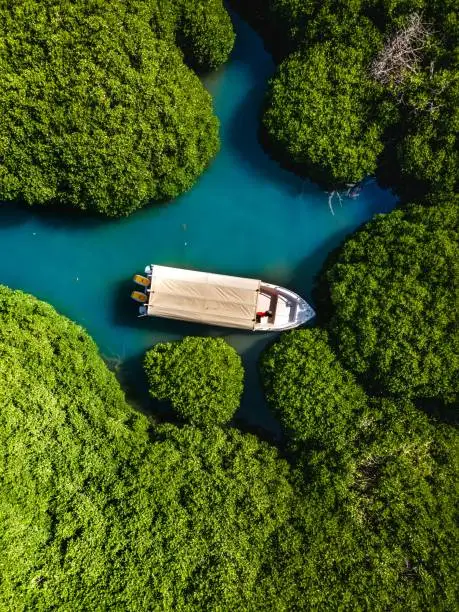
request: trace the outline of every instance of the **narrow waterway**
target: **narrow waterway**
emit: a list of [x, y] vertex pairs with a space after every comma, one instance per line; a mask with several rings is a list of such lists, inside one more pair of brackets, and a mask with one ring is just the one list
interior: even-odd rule
[[237, 40], [231, 59], [225, 67], [204, 80], [214, 98], [215, 110], [221, 122], [221, 151], [208, 170], [189, 193], [166, 205], [148, 208], [124, 220], [106, 221], [52, 214], [42, 209], [24, 209], [5, 204], [0, 205], [0, 283], [29, 292], [50, 303], [59, 311], [85, 327], [97, 343], [102, 354], [112, 362], [132, 398], [145, 410], [155, 410], [146, 397], [140, 362], [143, 353], [156, 342], [179, 339], [185, 335], [212, 335], [225, 337], [242, 355], [246, 369], [246, 390], [238, 416], [247, 426], [275, 431], [275, 424], [264, 403], [257, 375], [256, 363], [261, 349], [274, 338], [268, 335], [256, 335], [165, 320], [137, 319], [137, 305], [128, 298], [132, 288], [131, 277], [150, 262], [235, 275], [251, 276], [284, 285], [309, 298], [314, 278], [329, 251], [336, 247], [346, 235], [378, 212], [387, 212], [396, 204], [393, 196], [370, 181], [356, 199], [345, 198], [341, 206], [335, 199], [333, 216], [328, 205], [328, 195], [312, 184], [284, 171], [266, 156], [257, 141], [258, 116], [267, 80], [275, 69], [257, 34], [241, 20], [234, 18]]

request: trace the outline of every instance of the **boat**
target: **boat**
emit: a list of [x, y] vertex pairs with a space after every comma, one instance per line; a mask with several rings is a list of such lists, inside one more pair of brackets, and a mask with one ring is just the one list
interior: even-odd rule
[[[139, 307], [139, 317], [153, 316], [254, 331], [275, 331], [291, 329], [308, 321], [316, 315], [313, 308], [301, 297], [288, 289], [256, 279], [231, 276], [151, 264], [145, 267], [145, 274], [149, 281], [148, 286], [144, 287], [145, 303]], [[136, 290], [133, 294], [141, 293]]]

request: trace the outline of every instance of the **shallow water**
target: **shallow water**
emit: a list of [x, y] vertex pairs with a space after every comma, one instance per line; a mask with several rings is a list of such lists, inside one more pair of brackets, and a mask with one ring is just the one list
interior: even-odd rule
[[356, 199], [344, 198], [341, 207], [335, 198], [333, 216], [328, 205], [328, 195], [314, 185], [283, 170], [266, 156], [257, 141], [258, 115], [268, 77], [274, 72], [274, 65], [255, 32], [238, 18], [234, 18], [238, 38], [231, 59], [225, 67], [204, 80], [214, 98], [215, 110], [221, 122], [221, 150], [211, 166], [190, 192], [164, 206], [145, 209], [124, 220], [110, 221], [66, 217], [38, 209], [23, 209], [5, 204], [0, 207], [0, 283], [29, 292], [50, 303], [60, 312], [84, 326], [96, 341], [104, 357], [111, 359], [130, 394], [144, 410], [155, 409], [147, 400], [139, 363], [144, 351], [158, 341], [179, 339], [185, 335], [223, 336], [242, 354], [246, 368], [246, 389], [238, 416], [249, 427], [276, 431], [276, 425], [264, 404], [257, 375], [256, 362], [261, 349], [275, 338], [267, 334], [256, 335], [165, 320], [136, 319], [137, 305], [128, 298], [133, 286], [129, 279], [151, 262], [227, 274], [250, 276], [287, 286], [309, 299], [314, 276], [319, 270], [328, 252], [337, 246], [345, 236], [376, 213], [389, 211], [395, 204], [394, 197], [370, 181]]

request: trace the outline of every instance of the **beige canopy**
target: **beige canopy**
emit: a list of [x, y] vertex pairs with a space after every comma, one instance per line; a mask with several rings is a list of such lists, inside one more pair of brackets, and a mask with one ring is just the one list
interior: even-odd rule
[[152, 274], [147, 311], [149, 315], [252, 330], [254, 329], [260, 280], [222, 275], [155, 265], [151, 265]]

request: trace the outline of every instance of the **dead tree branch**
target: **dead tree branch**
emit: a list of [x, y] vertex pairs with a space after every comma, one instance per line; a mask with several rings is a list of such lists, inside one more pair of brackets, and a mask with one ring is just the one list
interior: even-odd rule
[[407, 25], [389, 38], [384, 47], [373, 62], [370, 69], [371, 75], [374, 79], [384, 85], [393, 84], [401, 84], [409, 72], [416, 73], [421, 59], [421, 53], [425, 47], [428, 38], [432, 33], [427, 24], [423, 22], [421, 14], [413, 13], [409, 18]]

